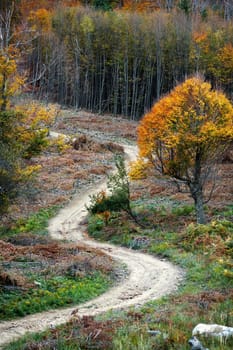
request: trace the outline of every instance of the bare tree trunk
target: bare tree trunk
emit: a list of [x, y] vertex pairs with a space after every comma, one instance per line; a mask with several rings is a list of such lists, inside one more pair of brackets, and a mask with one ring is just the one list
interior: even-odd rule
[[12, 18], [14, 10], [14, 3], [9, 4], [9, 8], [6, 8], [5, 11], [1, 11], [0, 12], [0, 49], [3, 49], [8, 47], [11, 39], [12, 22]]
[[159, 99], [161, 94], [162, 76], [162, 68], [163, 70], [162, 58], [163, 52], [162, 54], [162, 49], [161, 45], [163, 40], [164, 28], [164, 24], [163, 22], [159, 17], [157, 23], [156, 21], [155, 34], [155, 40], [156, 60], [156, 97], [158, 101]]
[[205, 214], [204, 212], [204, 208], [203, 193], [201, 189], [197, 189], [195, 192], [195, 190], [191, 190], [191, 194], [194, 200], [195, 204], [196, 213], [197, 223], [200, 224], [205, 224], [206, 222]]
[[5, 72], [3, 75], [3, 79], [1, 88], [0, 95], [2, 99], [2, 102], [0, 106], [0, 111], [6, 111], [7, 103], [7, 78]]
[[225, 0], [224, 3], [224, 18], [228, 21], [230, 21], [233, 15], [233, 5], [231, 0]]
[[100, 114], [101, 113], [103, 108], [103, 96], [105, 83], [106, 71], [106, 58], [104, 53], [103, 57], [100, 58], [100, 62], [102, 59], [101, 66], [101, 75], [100, 79], [99, 94], [99, 100], [98, 104], [99, 106], [98, 110]]
[[133, 78], [132, 76], [133, 82], [132, 98], [131, 111], [131, 119], [134, 119], [135, 114], [136, 110], [137, 96], [137, 86], [138, 84], [137, 79], [138, 61], [138, 57], [135, 57], [133, 63]]
[[124, 106], [123, 113], [126, 115], [128, 115], [129, 101], [129, 73], [128, 69], [129, 65], [128, 58], [128, 51], [125, 56], [124, 69], [124, 87], [125, 93], [124, 100]]
[[193, 171], [193, 175], [190, 179], [188, 174], [187, 176], [189, 179], [187, 182], [188, 187], [189, 187], [192, 198], [194, 199], [196, 212], [197, 223], [201, 224], [205, 224], [206, 222], [204, 211], [203, 190], [203, 170], [201, 162], [202, 156], [202, 150], [203, 149], [199, 148], [196, 150], [195, 163]]
[[76, 38], [75, 41], [75, 47], [74, 51], [75, 59], [75, 83], [74, 81], [75, 90], [74, 95], [75, 93], [75, 106], [77, 109], [80, 105], [80, 94], [81, 96], [80, 89], [80, 73], [81, 69], [80, 62], [80, 48], [78, 38]]
[[114, 71], [113, 88], [113, 114], [116, 115], [117, 115], [118, 109], [119, 90], [119, 62], [115, 63]]

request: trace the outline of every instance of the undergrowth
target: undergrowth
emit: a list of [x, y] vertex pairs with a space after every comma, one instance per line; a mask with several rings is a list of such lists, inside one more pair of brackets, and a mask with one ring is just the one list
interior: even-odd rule
[[85, 277], [73, 279], [65, 276], [55, 276], [49, 279], [38, 277], [36, 281], [40, 288], [31, 288], [27, 291], [14, 290], [12, 291], [6, 290], [0, 292], [0, 319], [9, 319], [39, 312], [53, 308], [53, 309], [70, 305], [78, 304], [86, 301], [99, 295], [105, 291], [109, 285], [109, 282], [103, 274], [96, 272]]
[[34, 234], [38, 234], [43, 235], [47, 234], [47, 226], [49, 219], [53, 217], [55, 215], [59, 208], [58, 206], [51, 206], [53, 207], [45, 208], [41, 209], [36, 213], [31, 214], [29, 217], [19, 219], [10, 225], [6, 227], [7, 226], [0, 226], [0, 239], [5, 239], [9, 237], [10, 236], [16, 235], [20, 233], [30, 232]]

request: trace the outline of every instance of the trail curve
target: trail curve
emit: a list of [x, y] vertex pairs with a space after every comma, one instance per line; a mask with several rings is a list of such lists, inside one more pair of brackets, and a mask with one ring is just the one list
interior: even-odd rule
[[[86, 207], [90, 200], [90, 195], [98, 192], [103, 189], [106, 189], [106, 183], [101, 183], [82, 194], [77, 195], [67, 206], [60, 210], [57, 216], [50, 221], [49, 226], [49, 232], [52, 237], [58, 239], [64, 239], [75, 242], [81, 242], [91, 246], [102, 250], [113, 258], [123, 263], [126, 267], [128, 271], [127, 277], [118, 285], [112, 288], [102, 295], [88, 302], [79, 305], [77, 314], [80, 316], [87, 315], [95, 315], [112, 309], [127, 308], [131, 306], [139, 306], [151, 300], [159, 298], [176, 290], [180, 281], [183, 277], [183, 273], [181, 269], [167, 261], [145, 254], [125, 248], [115, 246], [110, 244], [97, 242], [88, 237], [84, 231], [83, 221], [87, 214]], [[0, 322], [0, 350], [4, 344], [20, 337], [28, 332], [35, 332], [42, 331], [49, 327], [53, 327], [66, 322], [71, 318], [71, 314], [77, 310], [77, 306], [48, 311], [27, 316], [18, 320]], [[133, 146], [124, 146], [126, 156], [128, 160], [134, 159], [136, 155], [136, 148]]]

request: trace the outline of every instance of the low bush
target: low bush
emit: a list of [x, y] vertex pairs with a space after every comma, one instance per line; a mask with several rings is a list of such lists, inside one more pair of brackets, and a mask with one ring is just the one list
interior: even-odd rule
[[16, 235], [22, 233], [29, 232], [31, 233], [44, 235], [47, 234], [47, 225], [50, 218], [53, 217], [58, 210], [59, 206], [53, 206], [48, 208], [40, 210], [36, 213], [31, 214], [28, 218], [22, 218], [11, 224], [11, 226], [6, 227], [4, 226], [0, 226], [0, 237], [5, 238]]
[[119, 190], [115, 192], [112, 195], [108, 196], [103, 192], [98, 193], [97, 195], [93, 195], [91, 198], [91, 204], [88, 208], [89, 212], [92, 214], [102, 213], [108, 211], [118, 211], [126, 209], [128, 209], [129, 203], [129, 201], [127, 197], [125, 192]]
[[191, 224], [183, 231], [179, 238], [181, 246], [185, 249], [190, 251], [193, 250], [205, 252], [221, 257], [221, 256], [226, 255], [233, 258], [233, 245], [232, 241], [233, 229], [233, 223], [227, 220], [220, 220], [218, 221], [214, 220], [209, 224], [205, 225]]
[[73, 278], [62, 276], [56, 276], [52, 278], [36, 278], [37, 285], [27, 291], [21, 288], [12, 290], [4, 289], [0, 291], [0, 319], [6, 319], [25, 316], [26, 315], [58, 307], [64, 307], [64, 306], [77, 304], [88, 300], [97, 296], [105, 291], [109, 285], [109, 279], [100, 273], [95, 272], [94, 274], [81, 278]]
[[176, 207], [172, 209], [172, 214], [174, 214], [176, 216], [186, 216], [190, 215], [190, 214], [195, 212], [195, 210], [194, 206], [190, 205], [185, 205], [187, 206], [180, 207]]
[[156, 340], [148, 334], [147, 329], [141, 325], [136, 323], [130, 325], [126, 324], [124, 326], [119, 328], [113, 339], [113, 345], [112, 349], [115, 350], [149, 350], [153, 349], [156, 343]]

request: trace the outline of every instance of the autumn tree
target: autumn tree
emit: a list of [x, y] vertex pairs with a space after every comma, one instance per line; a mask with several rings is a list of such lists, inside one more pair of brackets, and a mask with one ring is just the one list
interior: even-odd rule
[[24, 81], [21, 76], [17, 73], [17, 66], [15, 54], [10, 46], [4, 50], [0, 50], [0, 215], [4, 212], [11, 200], [15, 196], [20, 185], [28, 181], [38, 169], [38, 165], [29, 164], [26, 159], [30, 159], [32, 156], [36, 155], [42, 151], [46, 145], [47, 141], [46, 137], [48, 132], [48, 127], [55, 117], [57, 112], [54, 106], [43, 107], [37, 103], [29, 103], [25, 106], [12, 107], [11, 99], [17, 92]]
[[138, 130], [138, 144], [140, 152], [140, 157], [139, 162], [143, 161], [147, 167], [152, 166], [161, 173], [170, 177], [186, 185], [195, 203], [196, 213], [198, 223], [205, 223], [204, 207], [204, 193], [207, 181], [214, 170], [214, 166], [217, 160], [222, 156], [223, 152], [233, 139], [233, 107], [227, 98], [220, 92], [211, 90], [211, 85], [198, 76], [185, 81], [184, 83], [174, 88], [169, 95], [164, 97], [152, 107], [151, 111], [144, 116], [140, 123]]
[[10, 200], [14, 197], [18, 183], [17, 178], [17, 170], [19, 166], [20, 153], [21, 151], [18, 144], [18, 148], [17, 146], [16, 140], [11, 138], [14, 127], [14, 122], [16, 119], [16, 115], [12, 112], [0, 111], [0, 214], [5, 211], [8, 205]]
[[221, 86], [225, 88], [225, 90], [231, 94], [232, 93], [233, 79], [233, 46], [232, 44], [228, 44], [219, 50], [216, 56], [214, 64], [212, 66], [212, 71], [218, 82]]
[[10, 53], [10, 49], [0, 50], [0, 111], [5, 111], [8, 107], [11, 96], [13, 96], [23, 83], [23, 77], [18, 74], [17, 69], [16, 60], [15, 62], [14, 54]]
[[48, 142], [47, 140], [48, 126], [56, 114], [56, 110], [53, 106], [43, 107], [36, 103], [31, 103], [26, 106], [18, 107], [14, 109], [0, 110], [0, 215], [6, 210], [9, 204], [23, 185], [30, 182], [40, 168], [39, 164], [33, 164], [33, 161], [27, 161], [38, 154], [47, 146]]

